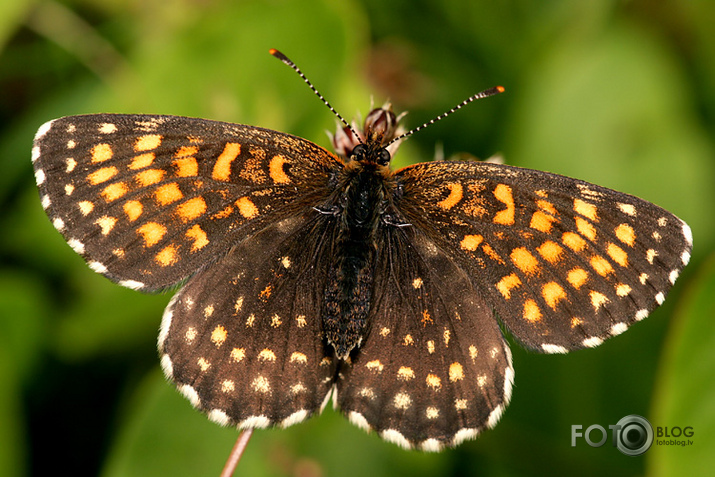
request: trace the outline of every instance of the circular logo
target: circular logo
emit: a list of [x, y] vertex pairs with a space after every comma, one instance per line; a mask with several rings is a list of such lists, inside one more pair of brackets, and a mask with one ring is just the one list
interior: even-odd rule
[[618, 421], [616, 431], [616, 446], [623, 454], [631, 456], [637, 456], [643, 454], [649, 449], [653, 442], [654, 436], [653, 429], [649, 421], [643, 417], [638, 415], [628, 415]]

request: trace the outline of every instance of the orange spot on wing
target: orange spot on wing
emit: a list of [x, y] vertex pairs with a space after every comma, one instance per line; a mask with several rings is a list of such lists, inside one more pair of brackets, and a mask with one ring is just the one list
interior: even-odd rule
[[169, 266], [175, 264], [178, 260], [176, 247], [173, 245], [169, 245], [163, 249], [155, 255], [155, 261], [161, 266]]
[[601, 276], [605, 276], [614, 271], [612, 265], [604, 258], [595, 254], [590, 260], [590, 264], [593, 269]]
[[487, 256], [493, 260], [502, 264], [504, 264], [504, 262], [501, 257], [497, 254], [489, 244], [485, 243], [482, 247], [482, 249]]
[[585, 237], [594, 242], [596, 238], [596, 231], [593, 225], [589, 222], [581, 217], [576, 217], [575, 221], [578, 232]]
[[613, 243], [609, 243], [607, 247], [607, 253], [612, 260], [618, 264], [623, 267], [628, 267], [628, 254], [622, 249]]
[[112, 158], [113, 156], [113, 150], [109, 144], [102, 143], [94, 146], [91, 151], [91, 161], [94, 163], [103, 162]]
[[437, 202], [437, 206], [445, 210], [448, 210], [455, 206], [462, 199], [463, 195], [463, 186], [459, 183], [450, 183], [446, 185], [450, 192], [448, 196], [440, 202]]
[[149, 169], [144, 171], [143, 171], [136, 174], [135, 178], [139, 185], [145, 187], [162, 181], [166, 171], [159, 169]]
[[166, 227], [164, 225], [154, 222], [147, 222], [137, 229], [137, 233], [141, 234], [144, 241], [144, 246], [147, 248], [157, 244], [165, 235], [167, 231]]
[[106, 202], [110, 202], [120, 198], [126, 194], [129, 190], [126, 184], [122, 182], [111, 184], [104, 188], [101, 194]]
[[595, 205], [581, 200], [582, 199], [574, 199], [574, 211], [586, 217], [592, 221], [598, 221], [597, 213], [597, 209]]
[[152, 164], [155, 158], [155, 153], [146, 153], [133, 157], [132, 161], [128, 167], [134, 170], [143, 168], [148, 166]]
[[595, 291], [591, 291], [589, 295], [591, 300], [592, 306], [597, 310], [602, 306], [610, 301], [606, 296], [600, 293]]
[[508, 186], [504, 184], [498, 184], [494, 190], [494, 195], [498, 200], [506, 205], [506, 209], [496, 213], [492, 222], [506, 225], [514, 225], [514, 211], [515, 211], [512, 193], [512, 189]]
[[538, 230], [544, 233], [550, 233], [552, 227], [552, 223], [557, 219], [552, 216], [541, 211], [537, 211], [533, 213], [529, 227]]
[[197, 160], [193, 157], [186, 157], [182, 158], [176, 159], [172, 162], [176, 169], [176, 176], [181, 177], [193, 177], [198, 175], [198, 165]]
[[193, 242], [191, 249], [192, 252], [199, 250], [209, 244], [209, 239], [208, 241], [207, 235], [203, 229], [197, 224], [190, 228], [185, 234], [185, 236], [195, 241]]
[[191, 199], [190, 199], [176, 207], [175, 213], [180, 217], [183, 222], [188, 222], [197, 218], [204, 214], [206, 212], [207, 206], [205, 200], [201, 197], [196, 197]]
[[536, 203], [539, 208], [547, 212], [552, 215], [557, 215], [557, 212], [555, 208], [552, 203], [545, 200], [537, 200]]
[[510, 257], [512, 261], [522, 272], [530, 275], [539, 272], [539, 264], [537, 259], [524, 247], [519, 247], [512, 250]]
[[557, 262], [562, 258], [563, 248], [554, 242], [549, 240], [545, 242], [535, 250], [546, 260], [553, 264]]
[[220, 181], [226, 181], [230, 180], [231, 168], [232, 163], [240, 153], [241, 149], [241, 145], [237, 143], [226, 143], [224, 149], [217, 159], [212, 172], [212, 179]]
[[271, 178], [275, 183], [282, 184], [287, 184], [291, 182], [290, 178], [285, 172], [283, 167], [286, 161], [282, 155], [276, 155], [270, 160], [269, 165], [269, 174]]
[[525, 301], [523, 311], [523, 318], [529, 322], [534, 323], [540, 321], [542, 317], [542, 313], [537, 304], [534, 300], [529, 299]]
[[465, 235], [463, 239], [460, 243], [460, 247], [465, 250], [470, 251], [475, 251], [483, 240], [483, 237], [480, 235]]
[[542, 287], [542, 295], [544, 299], [548, 306], [555, 310], [558, 303], [560, 301], [567, 298], [567, 295], [563, 288], [556, 282], [549, 282]]
[[183, 198], [183, 194], [176, 183], [169, 183], [159, 187], [155, 192], [155, 197], [157, 201], [161, 205], [166, 205], [174, 202], [179, 200]]
[[619, 240], [627, 245], [632, 247], [635, 242], [636, 235], [632, 227], [627, 224], [620, 224], [615, 228], [615, 232], [616, 236]]
[[452, 382], [460, 381], [464, 378], [464, 374], [462, 365], [458, 362], [453, 362], [449, 368], [449, 380]]
[[134, 200], [130, 200], [123, 205], [123, 209], [130, 221], [134, 221], [142, 214], [143, 208], [141, 202]]
[[424, 326], [426, 326], [429, 322], [429, 324], [433, 324], [433, 320], [430, 315], [428, 310], [425, 309], [422, 313], [422, 317], [421, 321]]
[[510, 299], [511, 290], [518, 286], [522, 283], [518, 276], [513, 273], [509, 275], [502, 278], [495, 286], [504, 297], [506, 299]]
[[174, 157], [178, 158], [182, 158], [196, 155], [197, 154], [199, 150], [198, 146], [181, 146], [174, 155]]
[[588, 279], [588, 272], [581, 268], [575, 268], [570, 270], [567, 276], [567, 280], [575, 289], [579, 289]]
[[162, 140], [162, 136], [154, 134], [147, 135], [141, 136], [135, 141], [134, 146], [134, 150], [137, 152], [150, 150], [155, 149], [160, 145]]
[[259, 213], [258, 209], [252, 201], [247, 197], [242, 197], [235, 202], [235, 204], [238, 208], [240, 214], [247, 219], [251, 219], [256, 217]]
[[575, 233], [571, 232], [565, 232], [562, 236], [562, 240], [565, 245], [571, 249], [576, 252], [580, 252], [586, 247], [586, 243], [584, 239], [579, 235]]
[[97, 170], [91, 173], [87, 176], [87, 180], [90, 184], [95, 185], [105, 182], [115, 176], [118, 172], [117, 168], [113, 166], [109, 167], [105, 167]]

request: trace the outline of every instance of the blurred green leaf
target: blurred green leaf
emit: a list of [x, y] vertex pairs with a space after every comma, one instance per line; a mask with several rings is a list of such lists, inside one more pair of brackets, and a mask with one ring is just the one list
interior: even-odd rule
[[715, 447], [715, 309], [715, 254], [711, 254], [692, 280], [677, 309], [667, 344], [654, 403], [654, 415], [651, 425], [670, 428], [677, 427], [681, 429], [691, 426], [695, 434], [691, 437], [680, 436], [678, 440], [690, 440], [693, 444], [689, 446], [669, 445], [657, 445], [658, 438], [647, 454], [649, 475], [659, 477], [687, 475], [692, 476], [710, 475], [715, 465], [715, 455], [712, 451]]
[[715, 226], [711, 212], [699, 205], [715, 202], [715, 165], [712, 160], [715, 154], [706, 132], [696, 124], [687, 89], [682, 87], [684, 79], [675, 62], [647, 32], [637, 27], [614, 23], [593, 37], [578, 38], [550, 51], [535, 66], [526, 83], [514, 93], [517, 97], [513, 106], [514, 126], [510, 131], [506, 159], [517, 165], [559, 173], [636, 195], [666, 208], [687, 221], [700, 244], [712, 244], [715, 237]]
[[0, 51], [3, 49], [11, 35], [16, 32], [23, 17], [35, 2], [31, 0], [10, 0], [8, 1], [0, 2]]
[[23, 475], [23, 470], [28, 452], [26, 448], [26, 428], [22, 418], [24, 411], [20, 397], [22, 388], [30, 380], [32, 372], [39, 361], [46, 327], [47, 309], [45, 305], [45, 294], [41, 283], [30, 275], [16, 270], [5, 269], [0, 271], [0, 423], [0, 475], [11, 477]]

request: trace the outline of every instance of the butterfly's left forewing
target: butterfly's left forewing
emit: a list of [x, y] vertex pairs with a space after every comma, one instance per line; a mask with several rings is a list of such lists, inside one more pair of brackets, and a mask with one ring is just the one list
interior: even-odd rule
[[147, 290], [166, 287], [188, 276], [200, 267], [226, 253], [229, 247], [267, 224], [317, 205], [328, 192], [329, 173], [342, 167], [341, 161], [327, 151], [304, 139], [256, 127], [174, 116], [100, 114], [60, 118], [43, 125], [37, 133], [33, 149], [33, 163], [43, 206], [57, 229], [63, 234], [73, 249], [83, 256], [92, 269], [125, 286]]
[[605, 339], [623, 332], [631, 324], [644, 318], [661, 303], [690, 257], [693, 237], [687, 224], [669, 212], [642, 199], [567, 177], [515, 167], [474, 162], [440, 162], [410, 166], [395, 173], [404, 193], [399, 205], [407, 223], [423, 231], [468, 274], [474, 286], [498, 312], [500, 319], [517, 339], [530, 348], [543, 352], [560, 353], [579, 348], [596, 346]]

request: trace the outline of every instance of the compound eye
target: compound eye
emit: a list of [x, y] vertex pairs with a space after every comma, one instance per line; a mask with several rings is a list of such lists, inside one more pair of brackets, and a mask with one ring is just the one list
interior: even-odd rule
[[357, 144], [353, 149], [351, 153], [351, 157], [355, 160], [360, 161], [364, 159], [367, 149], [365, 145], [363, 144]]
[[382, 166], [389, 164], [390, 160], [391, 160], [391, 156], [388, 150], [383, 148], [379, 150], [379, 156], [377, 162], [380, 165], [384, 165]]

